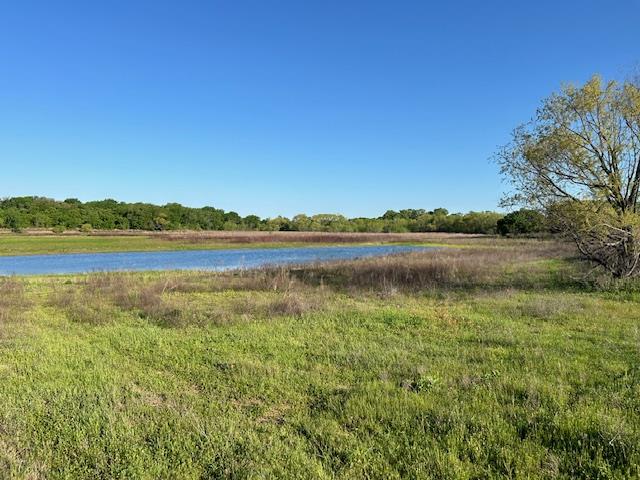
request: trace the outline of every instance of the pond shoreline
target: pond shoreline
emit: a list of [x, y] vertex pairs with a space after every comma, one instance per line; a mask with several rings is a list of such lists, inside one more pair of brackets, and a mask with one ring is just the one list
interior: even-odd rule
[[304, 264], [345, 260], [352, 260], [361, 258], [430, 250], [435, 248], [403, 245], [349, 246], [336, 246], [316, 246], [269, 248], [248, 248], [130, 252], [104, 252], [24, 255], [0, 257], [0, 275], [38, 275], [81, 274], [97, 272], [128, 271], [200, 270], [207, 271], [223, 271], [241, 269], [251, 269], [269, 266]]

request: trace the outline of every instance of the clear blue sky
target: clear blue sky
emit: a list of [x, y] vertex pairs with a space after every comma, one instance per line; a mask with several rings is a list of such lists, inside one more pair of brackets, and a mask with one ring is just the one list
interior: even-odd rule
[[454, 211], [495, 209], [503, 186], [494, 165], [487, 161], [498, 145], [505, 143], [512, 128], [531, 117], [541, 99], [567, 81], [582, 82], [596, 71], [607, 77], [624, 77], [640, 61], [640, 0], [592, 1], [360, 1], [338, 0], [308, 1], [186, 1], [40, 1], [23, 0], [0, 2], [0, 197], [30, 194], [86, 200], [108, 198], [159, 203], [174, 201], [193, 206], [207, 205], [266, 216], [337, 212], [352, 216], [380, 215], [387, 209], [445, 207]]

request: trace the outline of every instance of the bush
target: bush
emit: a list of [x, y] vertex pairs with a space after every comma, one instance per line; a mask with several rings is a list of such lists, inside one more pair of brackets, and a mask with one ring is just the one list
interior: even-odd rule
[[509, 235], [524, 235], [548, 231], [546, 217], [541, 213], [534, 210], [522, 209], [517, 211], [509, 213], [501, 219], [497, 221], [497, 229], [498, 233], [504, 236]]

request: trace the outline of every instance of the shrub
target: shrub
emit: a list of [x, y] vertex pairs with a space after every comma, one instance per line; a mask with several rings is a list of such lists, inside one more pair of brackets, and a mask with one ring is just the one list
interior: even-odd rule
[[517, 211], [509, 213], [501, 219], [497, 221], [497, 229], [498, 233], [504, 236], [511, 235], [523, 235], [544, 232], [548, 230], [546, 219], [543, 214], [535, 210], [522, 209]]

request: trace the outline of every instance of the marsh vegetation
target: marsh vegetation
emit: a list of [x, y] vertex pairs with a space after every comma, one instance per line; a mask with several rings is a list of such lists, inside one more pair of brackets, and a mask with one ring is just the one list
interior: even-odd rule
[[602, 278], [576, 259], [573, 248], [547, 241], [466, 239], [464, 248], [451, 248], [438, 255], [420, 253], [333, 264], [220, 273], [175, 272], [15, 278], [1, 279], [0, 418], [0, 476], [21, 478], [264, 478], [471, 478], [500, 476], [526, 478], [628, 478], [640, 475], [640, 399], [639, 285]]
[[391, 234], [371, 233], [297, 232], [235, 232], [223, 231], [201, 232], [190, 231], [162, 232], [109, 231], [84, 234], [77, 232], [66, 232], [62, 234], [53, 234], [47, 231], [31, 231], [25, 234], [0, 233], [0, 256], [40, 254], [116, 252], [157, 251], [245, 248], [271, 248], [304, 246], [400, 244], [427, 245], [455, 244], [464, 245], [468, 240], [480, 238], [483, 236], [440, 232]]

